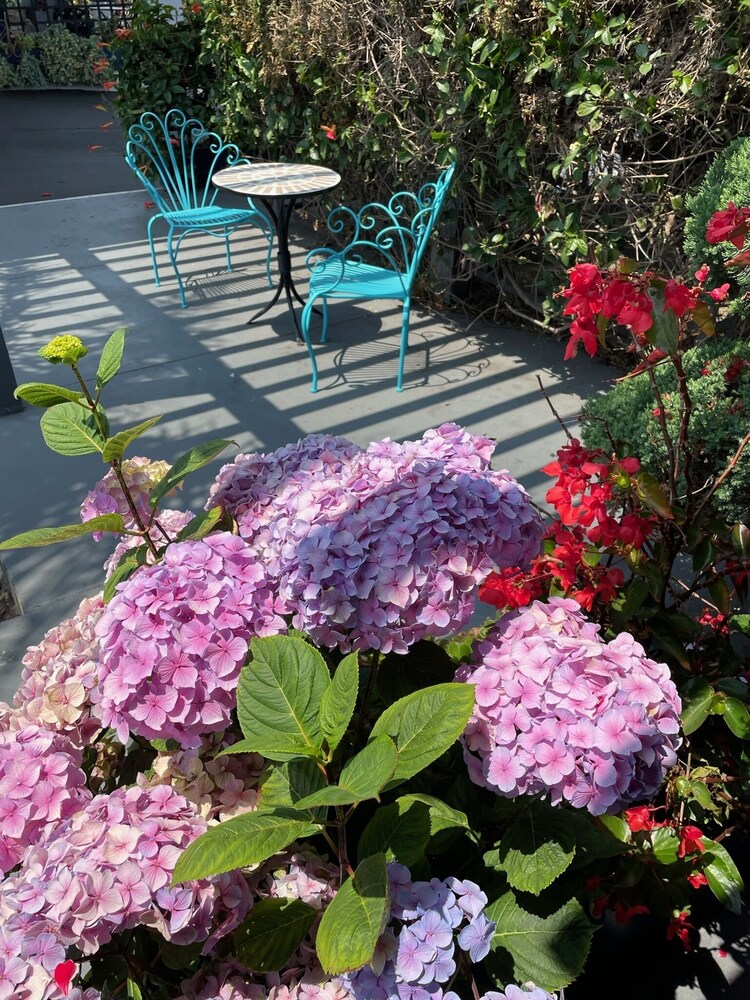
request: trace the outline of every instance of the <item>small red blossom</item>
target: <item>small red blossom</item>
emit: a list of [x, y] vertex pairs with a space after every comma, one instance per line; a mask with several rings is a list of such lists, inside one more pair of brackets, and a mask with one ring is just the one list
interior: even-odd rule
[[626, 810], [623, 815], [628, 826], [631, 832], [635, 832], [646, 831], [652, 829], [654, 825], [651, 819], [651, 812], [648, 806], [640, 806]]
[[151, 201], [144, 201], [144, 207], [147, 209], [151, 209], [155, 207], [155, 203]]
[[617, 316], [617, 322], [630, 327], [637, 339], [653, 326], [653, 304], [651, 298], [643, 293], [637, 293]]
[[601, 884], [601, 877], [597, 876], [592, 876], [584, 879], [584, 886], [587, 891], [592, 892], [596, 891]]
[[125, 40], [129, 39], [132, 35], [132, 29], [125, 27], [121, 27], [116, 29], [115, 33], [116, 37], [121, 40]]
[[718, 949], [717, 952], [717, 956], [720, 958], [727, 958], [728, 956], [728, 952], [724, 949]]
[[724, 380], [727, 385], [731, 384], [738, 379], [743, 369], [750, 367], [750, 363], [742, 359], [738, 355], [733, 355], [730, 359], [724, 375]]
[[679, 319], [684, 316], [686, 312], [691, 311], [697, 303], [698, 299], [699, 289], [690, 289], [681, 282], [672, 279], [668, 280], [664, 291], [665, 305], [664, 310], [671, 309]]
[[53, 978], [55, 983], [63, 994], [67, 996], [69, 991], [71, 982], [76, 972], [77, 966], [72, 960], [69, 959], [56, 966], [53, 974]]
[[201, 13], [203, 7], [199, 4], [195, 3], [193, 4], [192, 4], [190, 9], [192, 13], [197, 14]]
[[690, 931], [694, 929], [694, 925], [688, 922], [689, 911], [682, 911], [673, 917], [668, 926], [666, 934], [667, 940], [678, 939], [682, 944], [686, 952], [692, 951], [692, 945], [690, 941]]
[[718, 611], [715, 615], [710, 611], [707, 608], [698, 619], [698, 623], [709, 627], [718, 635], [729, 635], [730, 630], [727, 617]]
[[103, 86], [104, 91], [110, 91], [116, 88], [116, 82], [112, 80], [108, 80], [103, 82], [102, 86]]
[[320, 127], [324, 132], [327, 139], [334, 141], [337, 139], [336, 124], [330, 126], [322, 125]]
[[687, 881], [692, 887], [697, 888], [708, 885], [708, 880], [703, 872], [695, 872], [687, 876]]
[[661, 407], [655, 407], [657, 408], [653, 408], [650, 412], [651, 415], [657, 418], [661, 416], [663, 411]]
[[636, 916], [643, 914], [647, 914], [650, 912], [649, 907], [644, 904], [638, 904], [630, 906], [619, 900], [615, 904], [614, 910], [616, 922], [620, 924], [628, 924]]
[[93, 144], [88, 146], [88, 152], [91, 153], [102, 148], [103, 148], [102, 145], [97, 144]]
[[715, 212], [709, 221], [706, 231], [706, 241], [713, 244], [724, 242], [731, 242], [738, 250], [742, 250], [745, 242], [745, 238], [750, 228], [750, 208], [744, 207], [738, 209], [733, 202], [729, 202], [726, 209]]
[[692, 825], [685, 825], [679, 831], [679, 836], [678, 857], [683, 858], [688, 854], [704, 852], [705, 848], [702, 839], [704, 835], [702, 830]]
[[722, 301], [726, 298], [730, 287], [729, 283], [725, 283], [709, 291], [709, 294], [712, 299], [717, 302]]
[[707, 264], [702, 264], [698, 270], [694, 274], [695, 278], [701, 285], [705, 282], [709, 274], [710, 269]]
[[591, 915], [595, 918], [601, 918], [609, 906], [609, 897], [603, 893], [594, 898], [591, 904]]

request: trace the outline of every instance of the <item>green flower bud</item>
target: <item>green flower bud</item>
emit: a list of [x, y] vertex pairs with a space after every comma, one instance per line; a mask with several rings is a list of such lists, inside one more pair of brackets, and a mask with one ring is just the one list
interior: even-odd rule
[[54, 338], [44, 347], [39, 350], [38, 354], [53, 364], [65, 364], [72, 365], [88, 354], [88, 350], [79, 338], [73, 335], [62, 335]]

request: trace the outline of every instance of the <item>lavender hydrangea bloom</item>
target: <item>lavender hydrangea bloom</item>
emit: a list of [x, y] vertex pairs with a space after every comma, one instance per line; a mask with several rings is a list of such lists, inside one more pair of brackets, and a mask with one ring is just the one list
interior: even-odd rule
[[5, 874], [19, 862], [30, 845], [36, 844], [49, 828], [78, 810], [92, 797], [86, 786], [86, 777], [81, 767], [81, 751], [73, 746], [64, 735], [33, 726], [27, 726], [16, 731], [0, 733], [0, 875]]
[[488, 465], [495, 445], [490, 439], [473, 436], [454, 424], [446, 424], [415, 441], [398, 444], [387, 439], [362, 450], [343, 439], [314, 436], [269, 455], [242, 456], [221, 470], [207, 506], [221, 506], [239, 520], [240, 532], [276, 582], [279, 598], [299, 629], [309, 632], [318, 645], [402, 652], [425, 636], [444, 636], [466, 625], [474, 608], [474, 592], [494, 566], [524, 566], [539, 551], [541, 524], [527, 494], [506, 471], [492, 471]]
[[51, 933], [61, 946], [74, 946], [87, 956], [94, 953], [115, 934], [142, 924], [155, 928], [162, 937], [179, 945], [207, 941], [206, 948], [239, 925], [252, 905], [247, 881], [237, 872], [169, 887], [174, 867], [182, 851], [208, 827], [184, 798], [164, 786], [151, 789], [129, 788], [98, 796], [53, 829], [25, 854], [20, 869], [0, 885], [0, 925], [5, 933], [18, 932], [29, 943]]
[[503, 796], [548, 794], [553, 805], [564, 801], [597, 815], [614, 812], [654, 794], [677, 757], [681, 704], [667, 667], [648, 658], [642, 646], [625, 632], [607, 644], [599, 635], [600, 625], [588, 622], [575, 601], [553, 598], [548, 603], [536, 602], [523, 611], [506, 614], [476, 647], [474, 664], [460, 667], [455, 678], [474, 684], [477, 705], [463, 735], [464, 757], [473, 781]]
[[98, 676], [97, 709], [103, 725], [115, 728], [119, 739], [125, 743], [130, 732], [149, 738], [174, 738], [183, 748], [200, 747], [202, 736], [228, 728], [239, 676], [252, 636], [277, 634], [286, 628], [266, 579], [265, 570], [242, 539], [223, 531], [201, 540], [170, 544], [161, 563], [143, 568], [118, 587], [118, 591], [95, 629], [101, 641]]
[[341, 981], [355, 1000], [441, 1000], [455, 994], [444, 991], [456, 971], [456, 946], [467, 952], [472, 962], [480, 961], [488, 953], [495, 926], [483, 913], [488, 899], [475, 883], [451, 878], [445, 881], [434, 878], [427, 882], [412, 882], [410, 872], [405, 866], [393, 863], [388, 865], [391, 905], [390, 920], [379, 941], [375, 959], [361, 969], [341, 977]]

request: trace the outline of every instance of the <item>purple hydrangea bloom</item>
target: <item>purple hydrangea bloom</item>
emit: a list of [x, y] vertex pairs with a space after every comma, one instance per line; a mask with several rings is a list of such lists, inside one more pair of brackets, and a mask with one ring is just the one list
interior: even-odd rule
[[249, 640], [255, 635], [276, 635], [286, 627], [267, 583], [265, 570], [242, 539], [223, 531], [199, 541], [176, 542], [168, 547], [161, 563], [143, 568], [118, 587], [118, 591], [95, 629], [101, 643], [98, 674], [97, 709], [103, 725], [115, 728], [119, 739], [125, 743], [130, 732], [149, 738], [175, 738], [184, 748], [200, 747], [202, 736], [228, 728], [240, 671], [247, 656]]
[[495, 925], [486, 918], [483, 911], [488, 899], [475, 883], [454, 878], [412, 882], [409, 868], [392, 862], [388, 867], [391, 904], [390, 920], [379, 941], [375, 960], [361, 969], [341, 977], [341, 981], [355, 1000], [441, 1000], [450, 995], [444, 991], [456, 971], [456, 945], [468, 954], [471, 962], [480, 961], [488, 953]]
[[39, 843], [26, 852], [20, 869], [0, 885], [0, 925], [5, 933], [19, 932], [28, 943], [50, 933], [61, 946], [76, 946], [84, 955], [92, 955], [116, 933], [143, 924], [155, 928], [162, 937], [180, 945], [208, 940], [207, 948], [215, 939], [230, 932], [243, 920], [252, 903], [248, 885], [240, 872], [169, 886], [175, 865], [184, 848], [208, 828], [190, 803], [166, 786], [147, 789], [133, 787], [98, 796], [46, 833]]
[[587, 621], [576, 602], [552, 597], [548, 603], [536, 602], [526, 609], [505, 614], [476, 648], [474, 664], [460, 667], [456, 678], [475, 685], [477, 705], [463, 735], [464, 755], [472, 780], [502, 796], [548, 794], [553, 805], [564, 801], [597, 815], [621, 810], [632, 803], [653, 796], [677, 756], [681, 704], [667, 666], [648, 659], [642, 646], [624, 632], [608, 643], [599, 636], [600, 625]]
[[524, 566], [539, 551], [541, 522], [527, 494], [507, 472], [489, 469], [494, 444], [489, 438], [475, 437], [454, 424], [446, 424], [415, 441], [398, 444], [387, 439], [362, 450], [344, 439], [313, 436], [269, 455], [242, 456], [221, 470], [207, 506], [220, 505], [239, 521], [240, 532], [276, 582], [279, 596], [297, 628], [308, 632], [319, 645], [402, 652], [424, 636], [444, 636], [466, 625], [474, 608], [474, 592], [494, 566]]

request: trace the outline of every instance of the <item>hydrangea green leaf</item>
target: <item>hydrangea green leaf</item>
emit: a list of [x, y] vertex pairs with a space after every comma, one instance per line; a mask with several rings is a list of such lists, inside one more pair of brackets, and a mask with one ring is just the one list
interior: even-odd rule
[[245, 738], [254, 750], [273, 760], [285, 760], [295, 756], [320, 756], [323, 738], [320, 722], [321, 702], [330, 682], [328, 669], [320, 653], [303, 640], [286, 636], [253, 638], [251, 643], [252, 661], [242, 669], [237, 694], [238, 718]]
[[386, 854], [390, 860], [395, 860], [407, 866], [412, 866], [423, 860], [426, 848], [430, 837], [430, 811], [427, 805], [414, 799], [408, 802], [403, 799], [384, 806], [379, 807], [363, 831], [358, 844], [358, 857], [360, 861], [373, 854], [380, 853]]
[[90, 534], [97, 531], [121, 532], [124, 528], [124, 523], [120, 514], [106, 514], [94, 518], [84, 523], [55, 527], [48, 527], [36, 529], [22, 533], [0, 542], [0, 550], [8, 550], [17, 548], [40, 547], [58, 543], [74, 537]]
[[59, 454], [67, 456], [78, 456], [97, 452], [102, 453], [105, 445], [105, 439], [99, 430], [91, 412], [74, 402], [65, 402], [50, 408], [41, 416], [41, 427], [44, 440], [49, 448]]
[[319, 913], [316, 909], [299, 899], [265, 898], [256, 903], [245, 921], [233, 934], [236, 956], [246, 967], [257, 973], [267, 973], [280, 970], [289, 960], [304, 938]]
[[537, 895], [546, 888], [570, 866], [576, 854], [575, 832], [565, 813], [540, 803], [533, 803], [519, 814], [504, 834], [499, 846], [497, 867], [505, 872], [511, 886], [515, 889]]
[[407, 779], [422, 770], [439, 757], [452, 745], [463, 731], [474, 707], [474, 688], [472, 684], [456, 683], [444, 683], [417, 691], [395, 702], [378, 719], [372, 731], [372, 739], [382, 735], [389, 735], [394, 739], [398, 752], [398, 760], [392, 784]]
[[296, 839], [317, 832], [317, 828], [312, 826], [308, 817], [289, 809], [278, 809], [271, 811], [258, 811], [241, 814], [212, 827], [188, 846], [176, 864], [172, 881], [173, 885], [186, 881], [203, 878], [259, 863], [280, 852]]
[[148, 547], [144, 544], [126, 552], [120, 560], [117, 566], [105, 582], [102, 597], [103, 603], [107, 604], [115, 594], [118, 584], [126, 580], [141, 566], [146, 564], [149, 551]]
[[135, 440], [161, 420], [161, 415], [157, 415], [127, 429], [119, 432], [106, 440], [102, 454], [102, 459], [106, 462], [121, 459], [127, 447]]
[[105, 385], [114, 378], [120, 369], [124, 352], [126, 328], [119, 328], [111, 334], [104, 346], [98, 367], [96, 378], [96, 387], [98, 392]]
[[323, 806], [348, 805], [376, 797], [393, 775], [397, 765], [398, 755], [394, 741], [385, 735], [374, 739], [344, 766], [337, 785], [331, 785], [317, 791], [296, 803], [296, 808], [301, 809]]
[[176, 460], [167, 474], [156, 484], [151, 493], [150, 502], [152, 507], [156, 505], [162, 497], [181, 484], [188, 475], [206, 465], [230, 445], [235, 442], [224, 439], [211, 439], [191, 449]]
[[715, 692], [711, 686], [701, 678], [693, 678], [684, 687], [682, 693], [682, 706], [681, 721], [684, 734], [689, 735], [699, 728], [708, 716]]
[[497, 924], [492, 944], [494, 950], [507, 952], [512, 960], [513, 977], [516, 982], [532, 981], [547, 991], [556, 991], [568, 985], [583, 969], [595, 928], [588, 920], [580, 903], [573, 898], [551, 914], [541, 901], [532, 901], [521, 906], [513, 890], [509, 890], [486, 908], [486, 916]]
[[80, 390], [73, 390], [52, 384], [36, 382], [22, 384], [15, 389], [14, 396], [24, 400], [34, 406], [46, 408], [66, 402], [75, 402], [80, 399], [82, 394]]
[[353, 876], [343, 884], [325, 911], [317, 932], [316, 943], [318, 959], [324, 971], [331, 976], [360, 968], [371, 960], [374, 954], [378, 939], [385, 926], [389, 910], [389, 891], [385, 855], [380, 853], [368, 857], [359, 864]]
[[336, 749], [344, 735], [354, 712], [358, 692], [359, 674], [358, 654], [354, 652], [345, 657], [337, 666], [329, 687], [322, 698], [320, 720], [322, 732], [331, 751]]
[[222, 508], [218, 507], [214, 507], [207, 511], [202, 512], [191, 519], [179, 533], [177, 537], [177, 541], [196, 540], [200, 540], [208, 535], [217, 528], [224, 515]]

